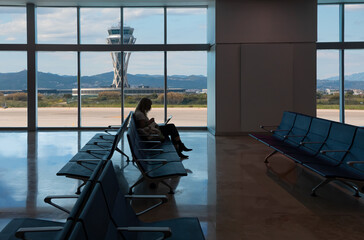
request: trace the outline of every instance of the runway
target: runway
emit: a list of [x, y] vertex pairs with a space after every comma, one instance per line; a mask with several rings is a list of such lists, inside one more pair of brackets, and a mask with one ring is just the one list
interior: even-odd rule
[[[77, 108], [38, 108], [38, 127], [77, 127]], [[119, 125], [121, 122], [121, 108], [82, 108], [81, 115], [81, 126], [86, 127], [97, 127], [111, 125]], [[173, 115], [171, 122], [179, 126], [207, 126], [207, 108], [168, 108], [166, 116]], [[0, 108], [0, 127], [26, 127], [27, 123], [27, 112], [26, 108], [10, 108], [4, 109]], [[364, 126], [364, 110], [346, 110], [345, 122], [349, 124], [360, 126]], [[317, 117], [323, 118], [335, 121], [339, 121], [339, 110], [323, 109], [319, 109], [317, 112]], [[150, 117], [154, 117], [156, 122], [161, 124], [164, 120], [164, 108], [154, 108], [149, 114]], [[125, 116], [135, 109], [129, 108], [125, 108]]]

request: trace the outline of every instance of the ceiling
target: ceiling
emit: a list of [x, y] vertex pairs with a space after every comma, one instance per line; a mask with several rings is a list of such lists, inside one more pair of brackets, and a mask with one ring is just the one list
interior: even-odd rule
[[23, 6], [27, 3], [33, 3], [38, 6], [206, 6], [209, 2], [213, 2], [215, 0], [154, 0], [61, 0], [4, 0], [0, 0], [0, 5], [23, 5]]

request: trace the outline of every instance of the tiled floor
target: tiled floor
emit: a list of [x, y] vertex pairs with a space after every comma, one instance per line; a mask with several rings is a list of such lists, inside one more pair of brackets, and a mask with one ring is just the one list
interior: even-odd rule
[[[170, 182], [176, 189], [176, 193], [169, 196], [168, 203], [142, 216], [143, 222], [183, 216], [194, 216], [199, 217], [206, 239], [364, 239], [364, 200], [353, 197], [350, 190], [338, 184], [330, 184], [318, 191], [318, 197], [311, 197], [309, 194], [312, 187], [320, 182], [320, 178], [279, 155], [271, 157], [269, 167], [263, 163], [264, 157], [270, 152], [269, 148], [247, 136], [237, 137], [215, 137], [206, 132], [182, 132], [181, 136], [186, 145], [195, 149], [188, 153], [190, 159], [182, 161], [190, 175]], [[0, 132], [0, 230], [14, 217], [32, 217], [64, 221], [67, 215], [43, 202], [43, 198], [48, 195], [72, 194], [76, 191], [79, 181], [63, 177], [57, 177], [56, 173], [96, 132], [67, 132], [58, 131], [33, 133], [19, 132]], [[132, 164], [126, 165], [118, 153], [113, 156], [113, 162], [119, 175], [123, 174], [130, 186], [139, 176], [139, 172]], [[168, 189], [161, 185], [154, 190], [146, 183], [137, 187], [135, 192], [145, 194], [167, 194]], [[139, 210], [151, 203], [135, 202], [134, 207]], [[74, 200], [57, 202], [71, 208]], [[127, 140], [124, 144], [125, 152], [130, 156]]]

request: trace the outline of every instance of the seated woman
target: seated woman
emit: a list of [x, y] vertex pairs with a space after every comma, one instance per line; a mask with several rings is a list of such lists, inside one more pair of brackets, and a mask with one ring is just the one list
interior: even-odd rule
[[159, 125], [155, 123], [154, 118], [149, 119], [146, 114], [151, 110], [152, 102], [149, 98], [142, 98], [137, 106], [134, 114], [136, 122], [137, 128], [148, 134], [154, 134], [153, 129], [159, 129], [165, 138], [166, 137], [170, 136], [173, 143], [180, 158], [185, 159], [189, 157], [181, 152], [183, 151], [191, 151], [192, 149], [187, 148], [181, 141], [178, 131], [174, 124]]

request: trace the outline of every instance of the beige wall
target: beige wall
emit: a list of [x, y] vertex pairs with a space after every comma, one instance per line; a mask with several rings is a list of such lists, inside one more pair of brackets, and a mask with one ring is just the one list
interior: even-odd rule
[[[259, 131], [259, 124], [275, 124], [279, 123], [283, 110], [290, 110], [315, 115], [316, 111], [315, 97], [316, 87], [316, 0], [272, 0], [268, 1], [244, 0], [216, 0], [215, 12], [216, 18], [213, 24], [209, 23], [209, 28], [215, 28], [215, 72], [208, 75], [209, 83], [215, 83], [215, 89], [209, 89], [210, 103], [213, 95], [214, 104], [208, 106], [215, 110], [215, 120], [208, 114], [208, 123], [215, 123], [208, 127], [213, 128], [216, 135], [242, 134], [254, 131]], [[209, 66], [214, 61], [208, 61]]]

